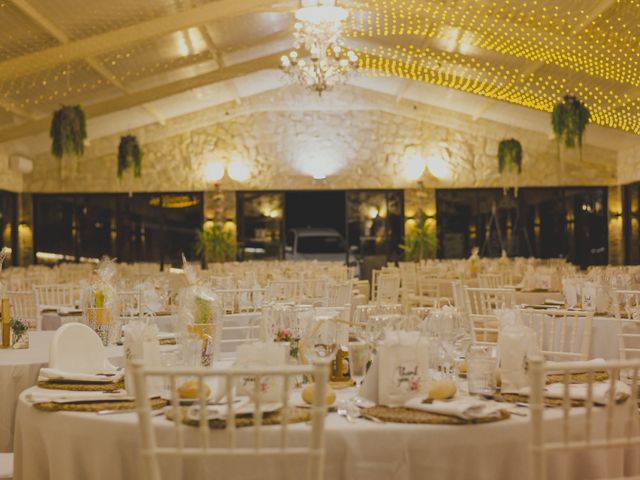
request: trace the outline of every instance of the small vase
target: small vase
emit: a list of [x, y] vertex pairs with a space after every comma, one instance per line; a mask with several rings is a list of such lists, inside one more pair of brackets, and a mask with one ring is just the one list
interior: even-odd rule
[[18, 334], [13, 334], [12, 343], [12, 349], [29, 349], [29, 331]]

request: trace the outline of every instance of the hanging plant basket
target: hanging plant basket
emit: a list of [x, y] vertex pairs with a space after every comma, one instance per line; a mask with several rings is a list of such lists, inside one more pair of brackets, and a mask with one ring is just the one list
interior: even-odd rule
[[508, 139], [500, 141], [498, 148], [498, 154], [499, 172], [502, 173], [506, 170], [517, 168], [517, 173], [520, 174], [522, 170], [522, 147], [519, 141], [515, 139]]
[[63, 106], [58, 110], [54, 111], [50, 129], [50, 136], [52, 140], [51, 152], [53, 156], [59, 159], [66, 155], [82, 156], [84, 152], [84, 142], [87, 137], [85, 115], [80, 105], [74, 106]]
[[575, 96], [567, 95], [562, 101], [556, 104], [552, 112], [551, 116], [553, 131], [557, 142], [558, 158], [560, 157], [560, 147], [562, 142], [567, 149], [573, 149], [577, 144], [582, 158], [582, 144], [583, 136], [590, 118], [590, 113], [587, 107], [582, 104]]
[[117, 173], [119, 178], [121, 178], [124, 171], [133, 166], [134, 176], [137, 178], [141, 176], [141, 165], [143, 154], [136, 136], [130, 135], [121, 137], [118, 149], [118, 169]]
[[519, 175], [522, 171], [522, 162], [523, 154], [522, 147], [519, 141], [515, 139], [506, 139], [499, 142], [498, 150], [498, 165], [499, 171], [502, 177], [503, 185], [503, 194], [506, 195], [510, 187], [514, 189], [514, 195], [517, 196], [518, 192], [518, 181]]

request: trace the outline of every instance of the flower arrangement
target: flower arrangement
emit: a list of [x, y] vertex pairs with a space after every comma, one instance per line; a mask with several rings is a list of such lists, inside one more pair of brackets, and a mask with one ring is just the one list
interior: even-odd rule
[[294, 358], [297, 358], [299, 350], [299, 344], [300, 338], [295, 336], [293, 331], [289, 328], [279, 327], [276, 332], [275, 337], [275, 342], [289, 342], [290, 346], [289, 355]]
[[10, 327], [15, 337], [19, 337], [28, 331], [29, 326], [27, 322], [23, 320], [19, 319], [12, 319], [10, 322]]
[[28, 333], [29, 325], [26, 321], [18, 319], [12, 319], [9, 324], [10, 327], [13, 334], [12, 344], [12, 348], [17, 349], [29, 348], [29, 338]]

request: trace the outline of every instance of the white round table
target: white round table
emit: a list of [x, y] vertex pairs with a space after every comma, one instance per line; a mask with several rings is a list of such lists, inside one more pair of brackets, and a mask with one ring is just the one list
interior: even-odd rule
[[[526, 479], [531, 469], [529, 418], [516, 416], [504, 421], [489, 424], [462, 426], [436, 425], [378, 424], [361, 418], [352, 424], [333, 412], [326, 420], [326, 478], [333, 480], [403, 480], [427, 478], [431, 480], [499, 480]], [[16, 429], [15, 480], [90, 480], [143, 478], [139, 453], [137, 418], [133, 412], [98, 417], [95, 413], [41, 412], [25, 402], [23, 393], [19, 402]], [[304, 467], [293, 460], [282, 463], [271, 460], [257, 463], [255, 459], [244, 458], [211, 460], [207, 478], [270, 480], [304, 478]], [[562, 478], [583, 480], [605, 476], [622, 476], [623, 471], [637, 472], [638, 450], [632, 452], [613, 449], [605, 452], [572, 455], [569, 475]], [[161, 464], [162, 479], [205, 479], [197, 466], [167, 460]], [[560, 438], [560, 409], [546, 409], [545, 414], [546, 427], [554, 439]], [[161, 430], [162, 442], [173, 442], [173, 423], [162, 417], [154, 417], [153, 422]], [[290, 426], [291, 443], [300, 442], [310, 427], [304, 423]], [[280, 427], [273, 426], [264, 428], [263, 445], [279, 442]], [[249, 442], [253, 435], [251, 427], [237, 430], [238, 445]], [[221, 443], [226, 436], [225, 432], [211, 430], [211, 442]], [[548, 463], [551, 472], [556, 471], [558, 457], [552, 457]], [[186, 440], [198, 434], [197, 428], [188, 427]], [[576, 422], [582, 419], [582, 409], [575, 409], [572, 413]], [[602, 410], [594, 415], [604, 426], [605, 416]], [[341, 396], [353, 395], [353, 391], [340, 391]]]
[[[49, 350], [51, 339], [55, 332], [51, 331], [29, 331], [30, 347], [27, 349], [0, 349], [0, 392], [2, 392], [0, 404], [0, 452], [11, 452], [13, 448], [13, 433], [16, 404], [19, 394], [24, 390], [36, 384], [38, 373], [40, 368], [47, 365], [49, 361]], [[108, 346], [107, 351], [108, 357], [117, 359], [123, 355], [122, 347], [116, 346]]]

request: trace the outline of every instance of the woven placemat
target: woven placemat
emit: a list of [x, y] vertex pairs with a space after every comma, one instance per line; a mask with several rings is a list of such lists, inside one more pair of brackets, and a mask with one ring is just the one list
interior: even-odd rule
[[38, 381], [37, 386], [41, 388], [58, 390], [79, 391], [115, 391], [125, 389], [124, 381], [115, 383], [111, 382], [107, 383], [73, 382], [56, 381]]
[[[569, 376], [569, 383], [575, 384], [578, 383], [589, 383], [590, 373], [575, 373], [570, 375]], [[564, 374], [548, 374], [546, 380], [546, 384], [564, 383]], [[610, 378], [607, 372], [593, 372], [593, 382], [601, 382], [606, 381]]]
[[[293, 407], [288, 408], [288, 424], [305, 422], [311, 420], [311, 414], [310, 409]], [[262, 425], [278, 425], [282, 423], [282, 408], [273, 412], [264, 413], [262, 419]], [[246, 427], [254, 426], [253, 416], [249, 413], [248, 415], [235, 416], [236, 428]], [[199, 426], [200, 422], [194, 419], [186, 417], [187, 408], [181, 407], [180, 410], [182, 417], [182, 423], [191, 426]], [[226, 428], [226, 419], [210, 419], [209, 424], [210, 428], [217, 429], [222, 429]], [[174, 417], [172, 409], [168, 409], [165, 413], [166, 418], [173, 421]]]
[[[34, 408], [42, 411], [51, 412], [63, 411], [84, 412], [94, 412], [104, 410], [133, 410], [136, 408], [135, 401], [128, 401], [81, 402], [65, 403], [46, 402], [33, 404]], [[150, 400], [152, 409], [158, 409], [167, 405], [167, 401], [160, 398], [155, 398]]]
[[[524, 395], [501, 393], [496, 393], [493, 398], [495, 401], [513, 403], [529, 403], [529, 397]], [[564, 400], [561, 398], [553, 398], [545, 397], [544, 402], [545, 406], [552, 407], [560, 407], [564, 405]], [[584, 407], [586, 403], [586, 400], [571, 399], [570, 403], [571, 407]], [[625, 394], [620, 394], [616, 401], [617, 404], [622, 404], [630, 397]], [[593, 405], [599, 405], [598, 403]]]
[[362, 409], [362, 414], [369, 416], [374, 417], [386, 422], [414, 424], [458, 425], [466, 425], [473, 424], [490, 423], [507, 419], [510, 417], [510, 413], [505, 410], [499, 412], [499, 416], [494, 417], [471, 419], [464, 419], [457, 417], [432, 413], [419, 410], [408, 409], [403, 407], [374, 406], [369, 408]]

